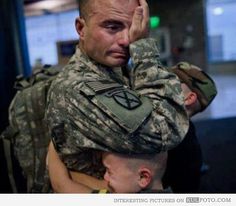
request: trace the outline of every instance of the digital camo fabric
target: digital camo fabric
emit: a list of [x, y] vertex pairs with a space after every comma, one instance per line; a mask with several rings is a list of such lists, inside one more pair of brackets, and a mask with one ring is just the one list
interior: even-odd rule
[[140, 95], [148, 97], [152, 102], [154, 108], [148, 122], [144, 125], [144, 129], [140, 131], [142, 135], [147, 135], [146, 138], [150, 137], [156, 140], [156, 136], [158, 132], [161, 137], [161, 142], [153, 142], [160, 144], [160, 149], [164, 151], [172, 148], [178, 145], [182, 140], [187, 132], [189, 124], [184, 104], [184, 99], [180, 83], [176, 75], [170, 72], [161, 65], [159, 59], [159, 55], [156, 40], [152, 39], [142, 39], [130, 45], [130, 53], [134, 66], [134, 67], [131, 71], [131, 86], [133, 90], [137, 91]]
[[[27, 181], [27, 192], [32, 193], [49, 192], [50, 186], [46, 171], [45, 161], [47, 152], [48, 145], [50, 141], [50, 137], [48, 129], [44, 120], [46, 103], [47, 92], [53, 80], [60, 71], [59, 67], [55, 67], [45, 68], [47, 67], [34, 70], [32, 76], [25, 78], [22, 76], [18, 77], [15, 83], [15, 88], [17, 92], [10, 104], [9, 109], [9, 125], [5, 131], [3, 132], [1, 136], [6, 144], [4, 148], [5, 152], [7, 151], [8, 155], [6, 155], [7, 164], [12, 165], [11, 149], [11, 145], [22, 170], [23, 174]], [[8, 174], [10, 175], [11, 183], [14, 192], [18, 191], [14, 182], [14, 172], [12, 167], [8, 167]]]
[[130, 49], [131, 58], [134, 64], [129, 76], [128, 80], [118, 72], [121, 68], [110, 68], [97, 64], [86, 56], [77, 48], [75, 55], [72, 57], [69, 63], [57, 77], [50, 87], [46, 116], [54, 145], [60, 156], [68, 168], [102, 178], [102, 174], [92, 168], [101, 168], [101, 162], [92, 160], [101, 158], [98, 154], [95, 158], [93, 150], [109, 151], [130, 154], [155, 153], [172, 148], [181, 142], [187, 131], [188, 127], [188, 119], [184, 108], [183, 97], [181, 91], [179, 82], [175, 75], [170, 73], [160, 65], [159, 60], [158, 51], [155, 40], [151, 39], [144, 39], [131, 44]]

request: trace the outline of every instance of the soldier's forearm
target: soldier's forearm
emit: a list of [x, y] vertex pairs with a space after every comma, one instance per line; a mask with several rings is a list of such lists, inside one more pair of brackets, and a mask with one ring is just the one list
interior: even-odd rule
[[48, 153], [47, 159], [49, 174], [50, 179], [54, 192], [61, 193], [91, 193], [93, 189], [87, 186], [82, 184], [78, 184], [78, 183], [72, 180], [67, 169], [60, 159], [52, 143], [50, 143]]
[[96, 178], [82, 173], [71, 171], [70, 170], [70, 175], [72, 179], [73, 180], [78, 183], [85, 185], [95, 190], [104, 189], [108, 189], [107, 184], [108, 183], [104, 180], [100, 180]]
[[185, 110], [184, 101], [184, 97], [181, 88], [180, 82], [176, 75], [164, 68], [160, 62], [159, 52], [157, 47], [156, 40], [149, 38], [134, 42], [130, 46], [130, 53], [133, 64], [133, 67], [131, 71], [131, 87], [140, 94], [147, 97], [152, 100], [153, 110], [152, 114], [150, 116], [149, 120], [145, 126], [145, 132], [141, 134], [146, 141], [150, 141], [149, 136], [152, 136], [153, 145], [161, 143], [163, 150], [172, 148], [182, 141], [187, 131], [189, 122], [187, 114]]

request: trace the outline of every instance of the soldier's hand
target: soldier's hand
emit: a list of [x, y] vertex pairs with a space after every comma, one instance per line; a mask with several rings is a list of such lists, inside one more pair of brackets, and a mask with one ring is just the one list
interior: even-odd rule
[[139, 5], [135, 10], [133, 17], [131, 26], [129, 32], [129, 38], [131, 43], [140, 39], [148, 37], [149, 33], [149, 9], [146, 0], [139, 0], [140, 7]]

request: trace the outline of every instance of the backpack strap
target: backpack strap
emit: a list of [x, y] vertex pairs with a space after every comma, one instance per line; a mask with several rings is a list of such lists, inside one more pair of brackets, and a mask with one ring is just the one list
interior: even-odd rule
[[31, 77], [24, 77], [22, 74], [17, 76], [16, 79], [14, 86], [14, 88], [18, 90], [22, 90], [23, 89], [31, 86], [35, 83], [49, 78], [49, 77], [54, 76], [60, 72], [58, 71], [62, 71], [61, 70], [58, 66], [44, 65], [45, 66], [34, 69]]
[[59, 73], [60, 69], [56, 66], [46, 65], [43, 66], [45, 67], [40, 67], [33, 70], [33, 73], [29, 80], [30, 85], [32, 85], [37, 82], [47, 79], [53, 76], [54, 76]]
[[22, 75], [18, 75], [16, 78], [16, 80], [14, 84], [14, 88], [18, 90], [21, 90], [30, 86], [30, 83], [27, 78], [26, 78]]
[[5, 131], [4, 130], [0, 137], [3, 141], [3, 145], [5, 158], [6, 159], [8, 175], [11, 186], [13, 193], [18, 193], [15, 180], [13, 173], [13, 163], [11, 149], [11, 138], [13, 134], [13, 137], [16, 133], [16, 131], [12, 130], [10, 126], [9, 125]]
[[7, 164], [8, 175], [12, 190], [13, 190], [13, 193], [17, 193], [18, 192], [17, 189], [15, 179], [13, 173], [13, 166], [11, 154], [11, 144], [9, 140], [3, 139], [3, 142], [4, 152]]
[[8, 126], [2, 133], [1, 132], [0, 138], [4, 140], [5, 139], [10, 141], [11, 142], [12, 141], [14, 136], [19, 132], [13, 128], [9, 125]]

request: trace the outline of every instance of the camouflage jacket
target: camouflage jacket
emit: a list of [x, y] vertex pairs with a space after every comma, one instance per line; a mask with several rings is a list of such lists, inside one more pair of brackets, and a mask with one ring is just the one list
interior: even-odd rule
[[156, 41], [152, 39], [143, 39], [130, 44], [130, 53], [133, 64], [132, 69], [128, 72], [128, 77], [123, 76], [120, 68], [113, 68], [105, 67], [95, 62], [85, 55], [77, 48], [76, 52], [68, 64], [53, 82], [48, 94], [48, 107], [46, 112], [46, 116], [54, 145], [60, 156], [68, 168], [89, 174], [97, 177], [101, 176], [98, 170], [102, 170], [101, 163], [98, 159], [99, 155], [93, 155], [94, 149], [98, 150], [124, 153], [128, 154], [133, 153], [154, 153], [170, 149], [176, 146], [181, 142], [187, 131], [188, 127], [188, 118], [184, 107], [184, 103], [179, 80], [174, 74], [169, 72], [159, 64], [159, 53], [156, 45]]

